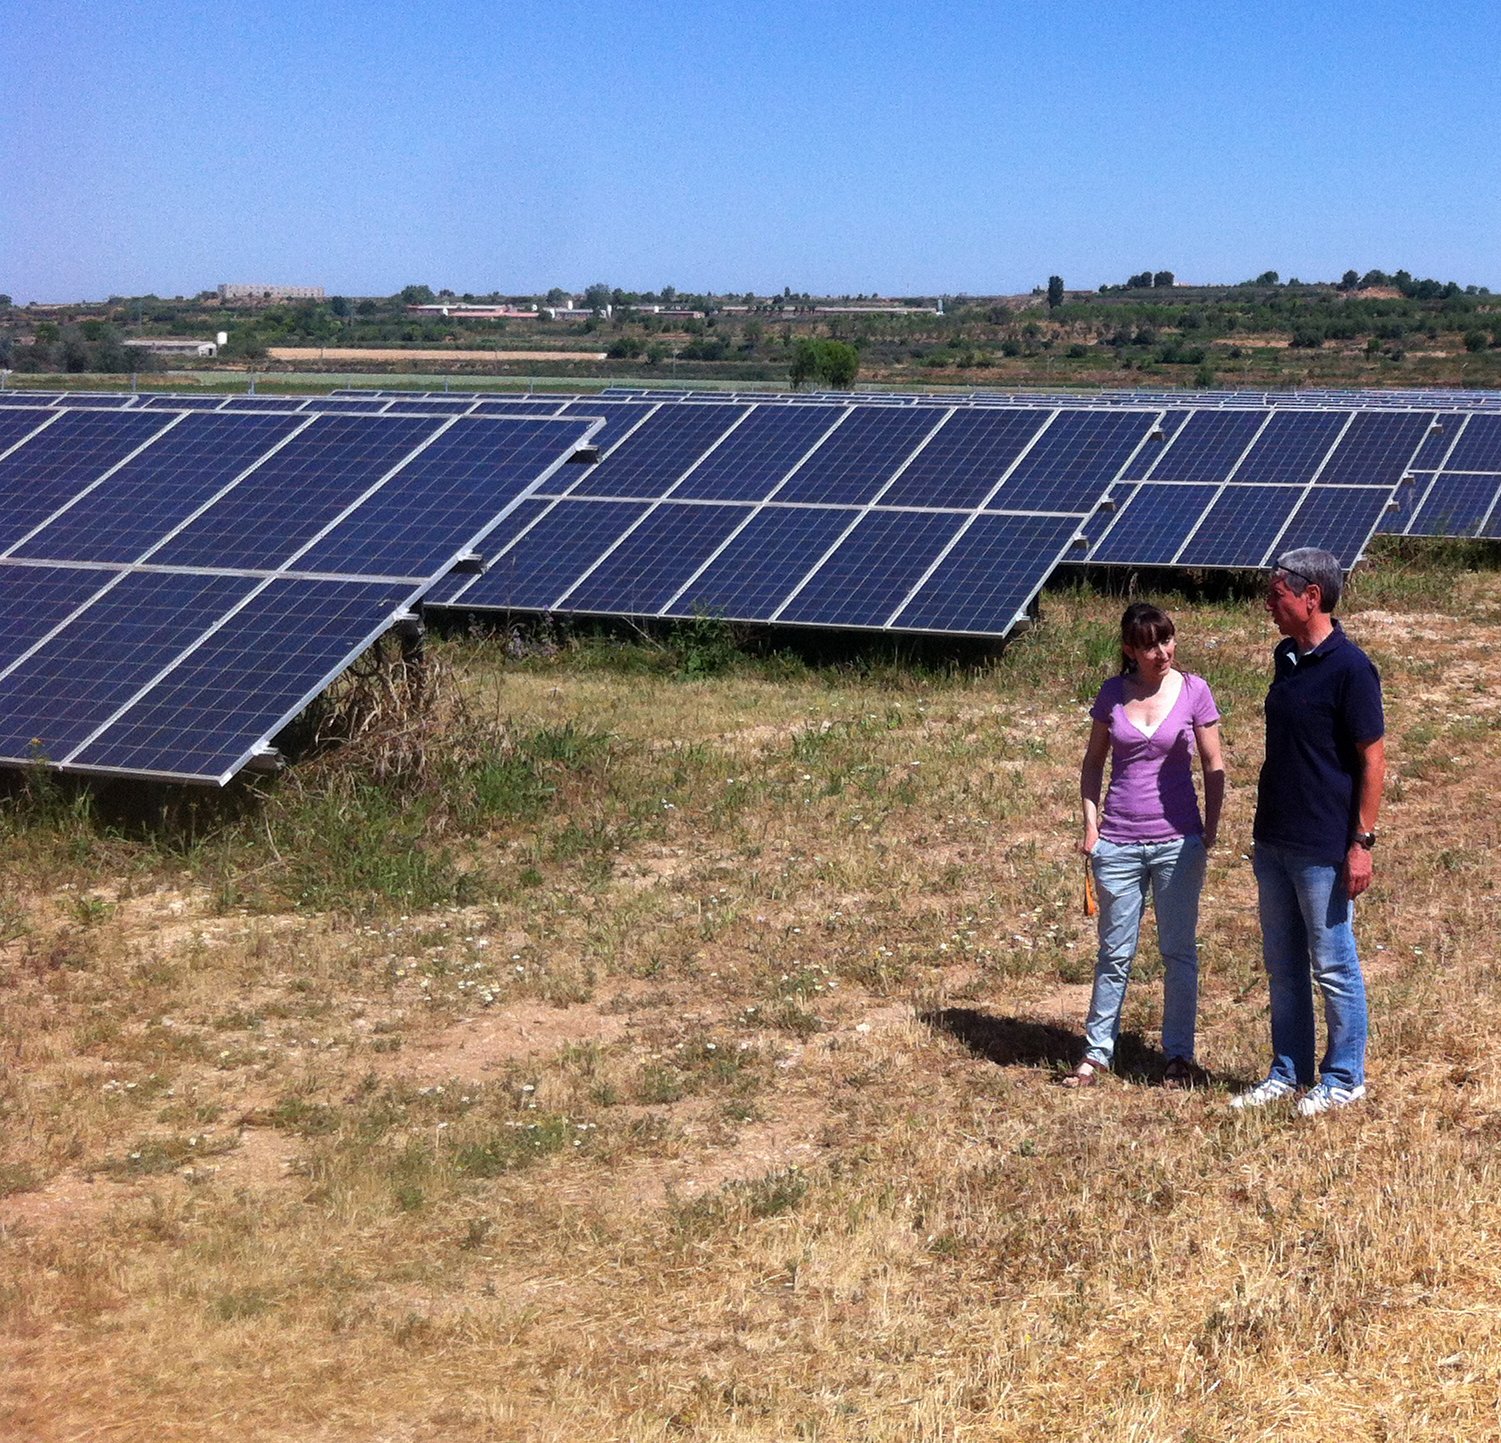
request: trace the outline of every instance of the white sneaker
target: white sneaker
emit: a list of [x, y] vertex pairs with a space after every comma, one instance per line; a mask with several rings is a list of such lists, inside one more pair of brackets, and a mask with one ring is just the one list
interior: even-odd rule
[[1237, 1109], [1259, 1108], [1291, 1096], [1298, 1090], [1294, 1085], [1279, 1078], [1269, 1076], [1252, 1087], [1230, 1098], [1230, 1107]]
[[1366, 1087], [1362, 1084], [1350, 1089], [1341, 1087], [1328, 1081], [1321, 1081], [1307, 1092], [1297, 1103], [1298, 1114], [1303, 1117], [1311, 1117], [1361, 1101], [1366, 1095]]

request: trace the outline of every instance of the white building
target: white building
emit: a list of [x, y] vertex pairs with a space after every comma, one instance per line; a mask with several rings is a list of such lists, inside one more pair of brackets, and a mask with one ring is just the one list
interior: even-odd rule
[[148, 351], [156, 354], [186, 356], [200, 358], [215, 358], [218, 353], [218, 346], [215, 342], [189, 338], [146, 337], [142, 338], [126, 338], [121, 344], [126, 348]]
[[218, 296], [223, 303], [266, 304], [285, 301], [304, 300], [322, 301], [325, 297], [325, 289], [319, 286], [272, 285], [268, 284], [221, 284], [218, 288]]

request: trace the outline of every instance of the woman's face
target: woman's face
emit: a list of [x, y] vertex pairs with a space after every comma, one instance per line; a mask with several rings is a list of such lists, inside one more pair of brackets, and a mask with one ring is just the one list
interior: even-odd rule
[[1146, 646], [1123, 646], [1124, 653], [1135, 664], [1138, 674], [1143, 681], [1160, 681], [1173, 666], [1176, 646], [1175, 637], [1169, 637]]

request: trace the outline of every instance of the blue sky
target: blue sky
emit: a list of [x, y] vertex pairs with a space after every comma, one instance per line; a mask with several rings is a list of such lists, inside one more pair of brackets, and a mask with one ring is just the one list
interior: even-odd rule
[[385, 294], [417, 281], [462, 292], [526, 292], [602, 281], [629, 289], [987, 294], [1027, 290], [1055, 272], [1081, 288], [1164, 267], [1188, 281], [1229, 282], [1270, 269], [1311, 280], [1378, 266], [1501, 289], [1501, 5], [1131, 0], [833, 4], [570, 0], [265, 0], [239, 5], [192, 0], [0, 0], [0, 47], [9, 81], [0, 138], [0, 289], [19, 301], [194, 292], [228, 281], [324, 284], [332, 294]]

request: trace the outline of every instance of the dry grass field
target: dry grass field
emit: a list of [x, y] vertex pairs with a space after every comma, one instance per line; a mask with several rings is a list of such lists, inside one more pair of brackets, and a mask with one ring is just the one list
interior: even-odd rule
[[1361, 576], [1345, 618], [1387, 679], [1390, 773], [1375, 886], [1358, 918], [1372, 999], [1371, 1101], [1320, 1121], [1232, 1113], [1226, 1098], [1265, 1069], [1266, 1009], [1247, 850], [1271, 629], [1256, 602], [1177, 600], [1181, 663], [1210, 677], [1224, 709], [1230, 800], [1204, 903], [1201, 1056], [1216, 1082], [1187, 1094], [1160, 1087], [1158, 974], [1148, 947], [1128, 1004], [1122, 1076], [1081, 1094], [1052, 1085], [1076, 1051], [1093, 954], [1073, 845], [1085, 704], [1110, 664], [1121, 600], [1079, 590], [1048, 595], [1041, 626], [982, 668], [727, 657], [712, 627], [662, 644], [586, 641], [517, 657], [495, 638], [441, 641], [440, 726], [371, 735], [244, 799], [154, 802], [33, 782], [0, 800], [0, 1439], [340, 1443], [1028, 1440], [1463, 1440], [1501, 1437], [1501, 1062], [1497, 1062], [1501, 572], [1389, 555]]

